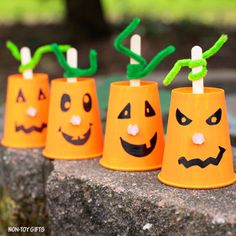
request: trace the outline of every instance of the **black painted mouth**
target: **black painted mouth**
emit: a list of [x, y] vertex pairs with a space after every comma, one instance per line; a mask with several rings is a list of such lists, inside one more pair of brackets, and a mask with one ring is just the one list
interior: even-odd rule
[[71, 136], [67, 134], [62, 131], [61, 126], [58, 131], [62, 133], [62, 135], [66, 141], [70, 143], [70, 144], [77, 145], [83, 145], [87, 142], [89, 138], [91, 133], [91, 129], [92, 123], [89, 124], [89, 129], [86, 131], [87, 132], [83, 134], [83, 138], [78, 137], [77, 139], [74, 139], [73, 136]]
[[188, 168], [196, 165], [202, 168], [204, 168], [211, 164], [214, 165], [218, 165], [220, 162], [226, 149], [220, 146], [219, 147], [219, 152], [216, 158], [210, 157], [203, 161], [202, 160], [198, 158], [192, 159], [188, 161], [185, 157], [180, 157], [178, 161], [179, 164], [183, 164], [185, 168]]
[[40, 134], [46, 127], [47, 129], [47, 124], [45, 123], [41, 123], [43, 124], [39, 127], [35, 126], [28, 127], [30, 128], [25, 128], [24, 125], [15, 125], [15, 131], [17, 132], [21, 131], [27, 134], [28, 134], [35, 131], [35, 132], [39, 132]]
[[120, 137], [121, 144], [124, 150], [129, 154], [136, 157], [143, 157], [148, 155], [152, 152], [155, 147], [157, 139], [157, 131], [153, 136], [150, 141], [151, 146], [148, 149], [146, 145], [147, 144], [136, 145], [129, 143], [124, 140]]

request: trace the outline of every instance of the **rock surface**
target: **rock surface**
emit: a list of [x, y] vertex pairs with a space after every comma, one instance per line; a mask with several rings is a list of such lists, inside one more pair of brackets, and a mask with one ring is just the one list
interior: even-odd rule
[[57, 236], [82, 235], [88, 236], [93, 235], [103, 236], [118, 235], [218, 235], [236, 235], [236, 185], [214, 190], [189, 190], [172, 188], [162, 184], [156, 179], [157, 171], [134, 173], [113, 171], [105, 169], [99, 166], [98, 159], [78, 161], [52, 161], [42, 158], [40, 150], [36, 149], [32, 150], [1, 149], [0, 160], [0, 232], [6, 231], [7, 226], [15, 226], [19, 225], [30, 226], [44, 226], [47, 230], [46, 234]]
[[47, 219], [45, 191], [45, 186], [47, 177], [53, 168], [52, 162], [41, 157], [41, 150], [37, 149], [26, 150], [8, 149], [1, 148], [0, 165], [0, 177], [1, 181], [0, 188], [0, 232], [7, 232], [7, 226], [47, 226]]
[[50, 224], [52, 235], [139, 235], [223, 235], [236, 235], [236, 185], [214, 190], [189, 190], [172, 188], [162, 184], [156, 179], [156, 171], [149, 172], [133, 173], [113, 171], [105, 169], [99, 166], [98, 159], [83, 161], [54, 161], [54, 169], [49, 177], [46, 188]]

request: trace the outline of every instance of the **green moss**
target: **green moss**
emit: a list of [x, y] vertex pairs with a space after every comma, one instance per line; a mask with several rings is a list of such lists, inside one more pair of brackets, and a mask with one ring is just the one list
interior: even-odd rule
[[8, 226], [44, 226], [46, 229], [46, 233], [41, 235], [48, 235], [49, 232], [49, 228], [47, 222], [48, 219], [47, 214], [45, 208], [45, 202], [43, 201], [35, 201], [33, 204], [21, 202], [20, 204], [13, 201], [9, 195], [6, 190], [0, 187], [0, 235], [7, 235], [7, 230]]
[[4, 190], [3, 188], [0, 188], [0, 234], [6, 235], [8, 225], [9, 226], [17, 226], [16, 217], [15, 218], [16, 208], [17, 208], [15, 203]]

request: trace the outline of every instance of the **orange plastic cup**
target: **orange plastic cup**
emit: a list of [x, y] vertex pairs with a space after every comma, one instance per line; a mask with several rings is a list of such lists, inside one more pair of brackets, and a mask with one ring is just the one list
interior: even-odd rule
[[95, 80], [91, 78], [78, 78], [76, 83], [69, 82], [64, 78], [52, 80], [50, 106], [48, 128], [46, 146], [43, 151], [43, 155], [48, 158], [69, 160], [95, 158], [101, 155], [103, 150], [103, 141], [102, 128], [100, 118], [99, 109], [96, 92]]
[[181, 188], [204, 189], [223, 187], [231, 184], [235, 182], [236, 178], [233, 167], [232, 153], [228, 128], [226, 107], [224, 89], [206, 87], [204, 94], [192, 94], [192, 89], [191, 87], [173, 89], [172, 94], [165, 148], [162, 169], [158, 177], [160, 181], [168, 185]]
[[115, 82], [111, 84], [107, 120], [105, 137], [104, 152], [100, 164], [105, 167], [110, 169], [126, 171], [144, 171], [157, 169], [161, 167], [164, 148], [164, 139], [162, 119], [158, 90], [158, 84], [155, 82], [146, 82], [142, 81], [140, 86], [136, 87], [131, 87], [128, 82]]
[[4, 128], [3, 136], [2, 141], [2, 145], [9, 147], [20, 148], [33, 148], [42, 147], [45, 145], [46, 137], [46, 132], [48, 115], [49, 95], [49, 89], [48, 74], [39, 74], [35, 73], [37, 74], [33, 74], [33, 79], [23, 79], [22, 74], [17, 74], [9, 76], [8, 81], [7, 89], [6, 106]]

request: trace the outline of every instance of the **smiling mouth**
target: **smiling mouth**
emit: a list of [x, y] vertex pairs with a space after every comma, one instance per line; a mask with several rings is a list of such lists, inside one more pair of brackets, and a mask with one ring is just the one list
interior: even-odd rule
[[180, 157], [178, 161], [178, 162], [181, 166], [182, 163], [186, 169], [187, 168], [197, 165], [196, 166], [202, 167], [200, 168], [205, 168], [207, 166], [211, 164], [214, 165], [218, 165], [220, 162], [226, 149], [220, 146], [219, 147], [219, 152], [216, 158], [210, 157], [203, 161], [202, 160], [198, 158], [192, 159], [188, 161], [185, 157]]
[[39, 127], [35, 126], [28, 127], [30, 128], [25, 128], [24, 125], [15, 125], [15, 131], [17, 132], [21, 131], [27, 134], [33, 132], [33, 131], [41, 133], [46, 127], [47, 129], [47, 124], [45, 123], [41, 123], [43, 124]]
[[143, 157], [148, 155], [152, 152], [155, 147], [157, 139], [157, 133], [155, 133], [151, 139], [150, 142], [151, 145], [148, 149], [146, 144], [137, 145], [126, 142], [125, 140], [120, 137], [121, 144], [124, 150], [129, 154], [136, 157]]
[[71, 144], [76, 145], [84, 145], [88, 140], [91, 134], [91, 129], [92, 123], [90, 123], [89, 126], [89, 128], [87, 132], [83, 134], [83, 137], [82, 138], [78, 137], [75, 140], [74, 137], [67, 134], [62, 131], [61, 126], [58, 131], [61, 132], [64, 139]]

